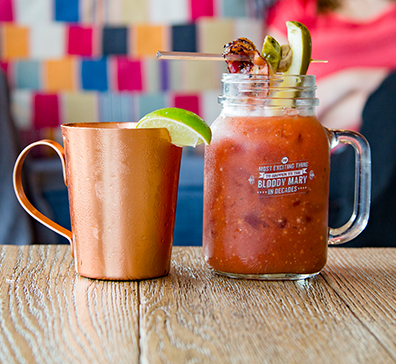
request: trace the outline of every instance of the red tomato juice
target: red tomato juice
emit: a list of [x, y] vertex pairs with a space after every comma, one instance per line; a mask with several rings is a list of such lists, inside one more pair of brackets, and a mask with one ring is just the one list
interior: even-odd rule
[[212, 124], [213, 138], [205, 153], [205, 160], [203, 248], [204, 257], [209, 266], [217, 271], [238, 274], [279, 274], [283, 273], [312, 274], [320, 271], [326, 263], [327, 257], [328, 222], [328, 205], [330, 158], [329, 140], [326, 130], [319, 122], [315, 116], [285, 115], [264, 117], [258, 116], [221, 116]]

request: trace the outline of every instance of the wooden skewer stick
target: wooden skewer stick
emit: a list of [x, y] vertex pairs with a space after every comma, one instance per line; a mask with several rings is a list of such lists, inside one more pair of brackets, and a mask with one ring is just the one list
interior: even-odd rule
[[313, 59], [311, 59], [310, 62], [313, 63], [328, 63], [328, 60]]
[[[157, 51], [157, 59], [180, 60], [198, 60], [219, 61], [223, 61], [226, 59], [222, 55], [218, 54], [209, 53], [187, 52], [163, 51]], [[236, 55], [227, 55], [227, 60], [231, 60], [233, 59], [242, 61], [251, 59], [248, 57], [243, 55], [239, 55], [235, 54]], [[311, 59], [311, 63], [328, 63], [328, 60]]]
[[[157, 59], [167, 59], [174, 60], [178, 59], [189, 60], [200, 60], [219, 61], [223, 61], [226, 59], [222, 55], [218, 54], [207, 53], [189, 52], [183, 52], [163, 51], [157, 51]], [[232, 58], [243, 60], [248, 60], [249, 57], [241, 55], [232, 55]]]

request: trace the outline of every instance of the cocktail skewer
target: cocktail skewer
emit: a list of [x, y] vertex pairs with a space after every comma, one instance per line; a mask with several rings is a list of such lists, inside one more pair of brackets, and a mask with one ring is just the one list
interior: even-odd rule
[[[157, 59], [168, 59], [173, 60], [177, 59], [190, 60], [200, 60], [219, 61], [223, 61], [226, 59], [222, 55], [218, 54], [209, 53], [187, 52], [165, 51], [157, 51]], [[232, 59], [233, 58], [240, 60], [249, 60], [249, 56], [237, 55], [232, 55]]]
[[[222, 55], [218, 54], [210, 53], [188, 52], [164, 51], [157, 51], [157, 59], [179, 60], [183, 59], [184, 60], [202, 60], [219, 61], [223, 61], [226, 59]], [[233, 59], [242, 61], [251, 59], [247, 56], [241, 55], [234, 54], [236, 55], [228, 55], [227, 60]], [[311, 59], [311, 63], [328, 63], [328, 60]]]

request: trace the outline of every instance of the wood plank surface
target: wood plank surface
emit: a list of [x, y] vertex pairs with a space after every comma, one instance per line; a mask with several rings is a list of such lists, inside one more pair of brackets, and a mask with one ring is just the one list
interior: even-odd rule
[[[286, 282], [267, 282], [234, 280], [213, 275], [205, 266], [202, 260], [200, 248], [175, 248], [174, 253], [173, 267], [168, 277], [161, 280], [140, 282], [141, 319], [141, 345], [142, 362], [147, 363], [364, 363], [394, 363], [394, 359], [388, 348], [375, 336], [338, 293], [342, 288], [342, 282], [338, 281], [337, 291], [332, 288], [336, 283], [328, 284], [332, 279], [328, 272], [324, 280], [321, 275], [308, 281]], [[365, 296], [355, 303], [356, 307], [366, 306]], [[363, 275], [359, 284], [372, 284]]]
[[203, 263], [201, 248], [174, 247], [173, 252], [171, 273], [166, 277], [138, 282], [117, 282], [93, 280], [80, 277], [75, 271], [68, 246], [0, 246], [0, 363], [349, 363], [396, 363], [396, 357], [396, 288], [396, 249], [330, 249], [328, 265], [320, 275], [307, 281], [285, 282], [269, 282], [234, 280], [214, 275]]
[[338, 249], [332, 249], [328, 265], [322, 275], [326, 281], [337, 293], [353, 313], [378, 340], [396, 363], [396, 249], [383, 248], [349, 249]]
[[134, 282], [116, 282], [92, 280], [80, 277], [75, 271], [68, 246], [32, 246], [28, 247], [0, 246], [0, 363], [135, 363], [139, 361], [138, 335], [138, 284]]

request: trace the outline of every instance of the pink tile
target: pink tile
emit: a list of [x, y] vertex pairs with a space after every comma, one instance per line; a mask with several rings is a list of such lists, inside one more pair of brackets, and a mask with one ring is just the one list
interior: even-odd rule
[[90, 27], [85, 27], [74, 25], [69, 27], [68, 32], [68, 37], [67, 50], [68, 54], [72, 55], [91, 56], [93, 51], [93, 29]]
[[175, 95], [174, 98], [174, 106], [180, 108], [193, 112], [199, 115], [200, 115], [200, 100], [199, 95], [194, 95], [190, 94], [188, 95]]
[[34, 125], [36, 129], [49, 128], [54, 128], [60, 126], [59, 117], [59, 106], [58, 95], [54, 94], [34, 94]]
[[131, 59], [126, 57], [117, 57], [116, 62], [116, 73], [118, 89], [120, 91], [140, 91], [143, 89], [142, 70], [142, 66], [140, 61]]
[[0, 21], [13, 21], [13, 11], [12, 0], [0, 0]]
[[191, 15], [191, 19], [194, 20], [198, 19], [199, 17], [208, 16], [210, 17], [214, 15], [214, 9], [213, 0], [190, 0]]
[[0, 68], [3, 72], [6, 76], [7, 75], [9, 66], [9, 63], [8, 62], [0, 61]]

